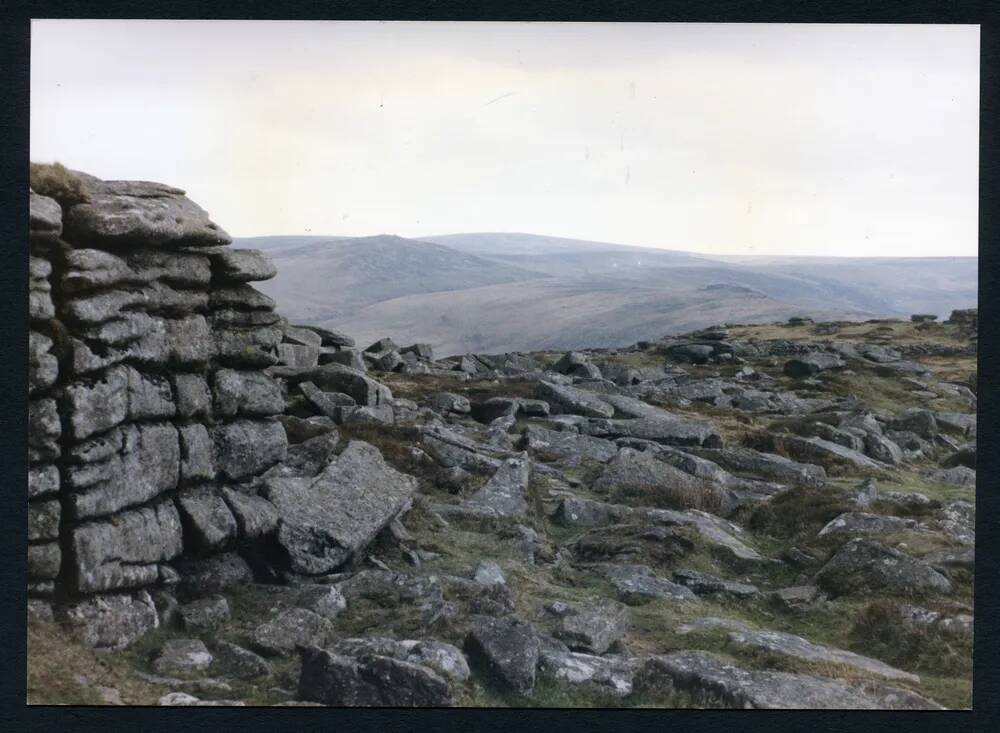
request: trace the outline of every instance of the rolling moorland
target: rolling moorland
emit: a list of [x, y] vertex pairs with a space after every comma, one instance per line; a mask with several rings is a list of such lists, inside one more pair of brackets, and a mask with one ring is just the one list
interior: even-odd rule
[[275, 260], [279, 275], [259, 287], [281, 304], [282, 311], [293, 321], [343, 329], [365, 343], [384, 336], [428, 342], [442, 355], [476, 351], [502, 351], [624, 346], [641, 339], [684, 332], [722, 322], [745, 323], [770, 322], [800, 315], [822, 320], [906, 317], [916, 312], [946, 316], [953, 310], [977, 305], [977, 258], [815, 258], [713, 257], [673, 251], [519, 234], [456, 234], [416, 240], [385, 235], [357, 238], [301, 237], [264, 237], [235, 240], [234, 246], [266, 250]]
[[[105, 181], [61, 167], [32, 167], [29, 288], [28, 543], [28, 702], [39, 704], [660, 707], [907, 709], [967, 708], [971, 705], [977, 410], [977, 312], [955, 309], [944, 323], [928, 317], [845, 320], [773, 319], [771, 323], [716, 325], [667, 336], [661, 321], [630, 345], [440, 354], [416, 334], [359, 341], [344, 330], [296, 322], [256, 286], [276, 279], [291, 257], [231, 246], [231, 238], [178, 188], [144, 181]], [[414, 287], [439, 288], [451, 266], [478, 284], [470, 293], [560, 280], [556, 272], [632, 255], [594, 253], [587, 265], [505, 238], [509, 260], [484, 272], [483, 255], [420, 242], [348, 249], [344, 268], [356, 281], [388, 270], [384, 254], [410, 248], [398, 270], [425, 278], [385, 278], [377, 297]], [[709, 283], [748, 296], [773, 280]], [[876, 297], [895, 297], [888, 282]]]

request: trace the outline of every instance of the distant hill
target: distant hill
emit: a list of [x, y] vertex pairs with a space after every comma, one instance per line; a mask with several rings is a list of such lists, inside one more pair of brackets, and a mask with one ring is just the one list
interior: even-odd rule
[[[276, 299], [283, 313], [294, 320], [317, 323], [348, 318], [367, 305], [409, 295], [460, 290], [490, 285], [540, 279], [547, 275], [511, 265], [502, 264], [435, 244], [388, 235], [370, 237], [333, 239], [328, 238], [296, 244], [289, 242], [268, 250], [277, 265], [279, 274], [275, 279], [260, 284], [259, 289]], [[245, 246], [248, 240], [238, 240], [237, 246]]]
[[977, 305], [977, 258], [856, 258], [728, 257], [517, 233], [476, 233], [433, 236], [417, 240], [385, 235], [357, 238], [291, 236], [238, 239], [234, 245], [268, 250], [279, 269], [278, 277], [259, 286], [278, 301], [280, 310], [292, 320], [343, 328], [365, 342], [384, 336], [432, 343], [441, 354], [475, 351], [528, 350], [622, 345], [723, 322], [761, 323], [803, 314], [826, 320], [907, 316], [918, 311], [946, 316], [953, 309]]

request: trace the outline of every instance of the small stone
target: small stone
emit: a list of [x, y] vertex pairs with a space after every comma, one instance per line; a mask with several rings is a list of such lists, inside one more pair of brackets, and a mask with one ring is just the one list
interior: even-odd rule
[[215, 630], [229, 620], [231, 616], [228, 602], [225, 597], [217, 596], [200, 600], [181, 606], [179, 612], [184, 628], [194, 633], [201, 633]]
[[499, 565], [492, 561], [483, 561], [478, 564], [473, 573], [473, 579], [478, 583], [485, 586], [501, 586], [506, 585], [506, 580]]
[[301, 608], [293, 608], [284, 611], [256, 628], [252, 635], [254, 647], [263, 654], [273, 656], [282, 656], [292, 654], [297, 647], [314, 645], [323, 646], [332, 638], [333, 628], [329, 620], [311, 611]]
[[624, 636], [628, 628], [629, 620], [629, 612], [627, 607], [614, 601], [602, 601], [595, 604], [578, 609], [577, 613], [563, 616], [557, 636], [573, 650], [600, 655], [607, 651], [610, 646]]
[[239, 679], [245, 680], [271, 676], [272, 672], [271, 665], [264, 658], [249, 650], [226, 641], [219, 641], [216, 645], [215, 654], [217, 661], [227, 669], [228, 673]]
[[164, 644], [152, 665], [154, 670], [159, 674], [172, 674], [176, 673], [202, 670], [211, 665], [213, 658], [203, 642], [196, 639], [170, 639]]

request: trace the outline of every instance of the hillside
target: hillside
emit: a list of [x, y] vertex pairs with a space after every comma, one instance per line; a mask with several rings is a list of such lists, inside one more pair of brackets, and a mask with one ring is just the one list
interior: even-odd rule
[[[391, 238], [289, 245], [280, 258], [346, 281], [376, 283], [395, 268], [407, 281], [384, 283], [377, 297], [469, 275], [468, 289], [399, 297], [441, 299], [460, 315], [538, 339], [559, 331], [604, 338], [646, 318], [651, 332], [624, 347], [442, 356], [407, 333], [368, 345], [339, 330], [293, 325], [252, 284], [273, 279], [279, 269], [264, 250], [230, 248], [230, 237], [179, 189], [150, 181], [107, 181], [52, 166], [34, 177], [30, 196], [27, 527], [28, 701], [35, 704], [322, 705], [337, 707], [675, 707], [877, 709], [967, 708], [971, 705], [977, 412], [977, 311], [957, 311], [944, 323], [917, 320], [729, 325], [659, 339], [663, 320], [706, 317], [727, 321], [784, 307], [751, 286], [717, 282], [718, 268], [668, 268], [643, 309], [631, 294], [645, 292], [641, 276], [572, 281], [482, 263], [483, 258], [437, 245]], [[482, 273], [535, 279], [477, 286]], [[517, 288], [535, 304], [502, 298]], [[541, 327], [512, 316], [526, 308]]]
[[500, 264], [438, 245], [386, 235], [372, 237], [332, 239], [295, 245], [286, 244], [270, 251], [279, 273], [276, 278], [262, 285], [260, 289], [278, 302], [290, 317], [306, 322], [319, 323], [346, 318], [368, 305], [409, 295], [456, 290], [542, 278], [546, 276], [516, 266]]
[[361, 238], [309, 237], [266, 237], [238, 240], [235, 246], [265, 249], [274, 257], [279, 275], [261, 286], [292, 320], [350, 330], [364, 340], [390, 335], [431, 343], [441, 354], [473, 350], [527, 350], [589, 346], [621, 346], [649, 336], [676, 333], [724, 321], [765, 322], [801, 314], [818, 319], [856, 319], [930, 312], [944, 318], [952, 310], [977, 304], [977, 260], [973, 258], [886, 259], [720, 257], [599, 242], [512, 233], [439, 235], [416, 240], [385, 235]]

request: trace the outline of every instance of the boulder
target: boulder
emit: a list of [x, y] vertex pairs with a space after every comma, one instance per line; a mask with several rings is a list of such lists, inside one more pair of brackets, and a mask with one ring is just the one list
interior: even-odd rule
[[611, 441], [569, 431], [556, 431], [529, 425], [524, 432], [526, 446], [531, 453], [550, 459], [558, 459], [563, 465], [576, 466], [584, 459], [605, 462], [612, 460], [618, 454], [618, 447]]
[[249, 650], [232, 643], [221, 640], [215, 643], [215, 660], [225, 668], [228, 674], [242, 680], [250, 680], [263, 677], [269, 677], [272, 673], [271, 665], [264, 658]]
[[920, 473], [925, 478], [930, 480], [955, 486], [969, 486], [974, 487], [976, 484], [976, 471], [966, 466], [960, 465], [949, 468], [938, 468], [926, 469]]
[[912, 519], [887, 515], [880, 515], [861, 512], [846, 512], [833, 519], [819, 531], [818, 536], [845, 534], [853, 536], [865, 534], [889, 534], [918, 529], [918, 523]]
[[311, 325], [303, 325], [298, 327], [305, 330], [309, 330], [320, 336], [322, 346], [342, 348], [353, 348], [355, 345], [355, 340], [351, 337], [338, 331], [332, 329]]
[[611, 418], [614, 414], [614, 408], [590, 392], [566, 385], [560, 385], [542, 380], [538, 383], [536, 391], [538, 398], [560, 406], [564, 412], [590, 417], [603, 418]]
[[343, 656], [314, 647], [302, 651], [302, 668], [298, 689], [299, 698], [317, 701], [327, 705], [353, 707], [442, 707], [454, 704], [452, 689], [448, 682], [429, 667], [385, 656], [370, 655], [358, 657]]
[[320, 362], [321, 350], [318, 346], [290, 343], [280, 343], [276, 348], [277, 362], [282, 365], [298, 368], [316, 367]]
[[228, 621], [231, 616], [229, 604], [224, 596], [215, 596], [195, 601], [180, 607], [178, 612], [183, 626], [186, 630], [195, 633], [201, 633], [213, 631]]
[[68, 509], [75, 519], [105, 516], [129, 506], [140, 505], [177, 486], [180, 475], [181, 454], [177, 429], [170, 423], [152, 423], [148, 424], [131, 424], [75, 446], [72, 450], [73, 457], [91, 461], [82, 465], [67, 466], [64, 472], [65, 483], [72, 491], [66, 495]]
[[530, 476], [530, 461], [525, 452], [518, 456], [504, 460], [494, 475], [485, 485], [456, 507], [448, 505], [435, 505], [435, 509], [446, 516], [467, 515], [486, 518], [520, 518], [526, 516], [528, 509], [527, 493]]
[[185, 534], [185, 545], [191, 552], [204, 554], [227, 549], [234, 544], [237, 536], [237, 522], [225, 501], [216, 489], [209, 486], [199, 486], [185, 490], [178, 496], [177, 501]]
[[128, 388], [130, 371], [127, 367], [117, 366], [109, 370], [98, 380], [91, 382], [79, 382], [67, 385], [64, 389], [65, 410], [68, 417], [67, 424], [74, 439], [81, 440], [98, 433], [103, 432], [123, 422], [128, 416]]
[[900, 594], [927, 592], [936, 593], [949, 593], [952, 588], [951, 583], [929, 565], [898, 550], [868, 539], [854, 539], [843, 545], [817, 573], [815, 579], [820, 587], [836, 595], [881, 593]]
[[253, 371], [238, 371], [231, 369], [220, 369], [214, 373], [212, 380], [214, 397], [215, 414], [224, 418], [232, 418], [237, 416], [250, 417], [264, 417], [284, 412], [284, 399], [276, 381], [264, 373]]
[[620, 600], [630, 605], [641, 605], [657, 599], [666, 599], [674, 601], [696, 600], [695, 594], [688, 588], [657, 576], [648, 566], [630, 564], [622, 565], [606, 564], [599, 567], [598, 571], [606, 577], [614, 587]]
[[203, 642], [196, 639], [170, 639], [165, 643], [152, 663], [153, 670], [159, 674], [173, 674], [204, 670], [213, 663], [213, 657]]
[[805, 463], [800, 463], [776, 454], [765, 453], [742, 447], [719, 449], [698, 449], [691, 451], [696, 455], [710, 460], [733, 472], [751, 475], [783, 483], [820, 487], [826, 482], [826, 472], [821, 466]]
[[593, 483], [592, 490], [597, 493], [607, 495], [612, 501], [636, 505], [683, 509], [693, 508], [704, 509], [724, 515], [732, 512], [738, 504], [736, 496], [721, 486], [692, 476], [657, 458], [653, 452], [622, 448]]
[[557, 635], [563, 641], [573, 650], [598, 655], [605, 653], [612, 645], [624, 636], [628, 629], [630, 615], [627, 607], [614, 601], [606, 600], [577, 609], [575, 613], [563, 616]]
[[311, 611], [300, 608], [291, 608], [280, 612], [272, 618], [256, 627], [251, 635], [253, 647], [259, 652], [267, 656], [286, 656], [295, 652], [297, 647], [320, 646], [326, 645], [334, 636], [333, 626], [329, 620]]
[[88, 176], [86, 187], [88, 201], [71, 206], [63, 217], [64, 236], [71, 241], [98, 242], [105, 245], [142, 243], [147, 246], [212, 246], [230, 244], [231, 238], [208, 218], [207, 213], [196, 204], [185, 197], [182, 190], [156, 183], [137, 181], [100, 181]]
[[315, 575], [333, 572], [364, 547], [394, 518], [409, 507], [417, 481], [387, 465], [376, 447], [360, 441], [352, 441], [336, 460], [314, 479], [298, 478], [279, 478], [266, 480], [264, 496], [275, 505], [282, 519], [276, 539], [288, 554], [291, 567], [295, 572]]
[[279, 512], [273, 504], [260, 496], [233, 488], [221, 487], [220, 492], [235, 520], [238, 531], [238, 536], [242, 538], [257, 538], [269, 534], [275, 530], [280, 520]]
[[192, 593], [216, 592], [238, 585], [242, 585], [253, 581], [253, 573], [246, 561], [239, 555], [229, 552], [202, 559], [186, 559], [177, 563], [177, 569], [181, 577], [180, 584], [183, 589]]
[[741, 709], [941, 709], [937, 704], [908, 690], [861, 681], [853, 683], [820, 677], [782, 672], [746, 670], [720, 661], [703, 652], [683, 652], [675, 654], [647, 657], [640, 673], [644, 687], [662, 688], [665, 683], [677, 691], [690, 694], [698, 705]]
[[602, 656], [565, 651], [547, 647], [542, 649], [540, 656], [539, 671], [559, 681], [571, 684], [589, 684], [618, 697], [628, 696], [633, 690], [633, 679], [637, 665], [631, 660], [612, 655]]
[[287, 451], [287, 438], [283, 426], [278, 422], [242, 419], [216, 426], [211, 430], [214, 447], [214, 463], [217, 471], [234, 480], [240, 480], [260, 473], [286, 457]]
[[593, 364], [587, 356], [581, 353], [572, 351], [566, 353], [552, 365], [551, 369], [556, 372], [572, 376], [590, 379], [602, 379], [601, 370]]
[[482, 665], [491, 676], [505, 686], [522, 695], [530, 693], [534, 687], [540, 649], [540, 644], [537, 631], [531, 624], [516, 617], [493, 618], [477, 617], [472, 620], [472, 627], [466, 640], [466, 650], [473, 662]]
[[845, 362], [836, 354], [824, 352], [811, 352], [786, 361], [783, 367], [783, 373], [787, 376], [798, 379], [814, 376], [815, 374], [832, 369], [839, 369], [845, 367]]
[[56, 237], [62, 232], [62, 210], [59, 204], [55, 199], [38, 194], [29, 189], [29, 230], [32, 235], [42, 235]]
[[661, 414], [632, 419], [594, 420], [580, 426], [582, 431], [594, 436], [614, 439], [623, 438], [637, 438], [667, 445], [713, 448], [722, 448], [722, 439], [717, 430], [708, 422], [684, 418], [661, 410]]
[[442, 414], [450, 413], [467, 414], [471, 411], [471, 404], [467, 397], [451, 392], [440, 392], [430, 396], [427, 401], [428, 406], [432, 409]]
[[728, 580], [707, 573], [686, 569], [682, 569], [673, 571], [673, 580], [681, 585], [689, 588], [698, 596], [727, 596], [738, 599], [750, 598], [758, 595], [759, 591], [755, 586], [751, 584]]
[[85, 593], [154, 584], [159, 576], [158, 563], [171, 559], [182, 551], [182, 535], [180, 518], [172, 501], [165, 501], [117, 514], [113, 520], [90, 521], [74, 526], [68, 530], [68, 541], [72, 549], [71, 560], [72, 583], [77, 591]]
[[917, 675], [895, 668], [878, 660], [851, 652], [823, 645], [815, 644], [801, 637], [784, 632], [765, 630], [745, 630], [731, 632], [728, 636], [729, 641], [740, 646], [749, 647], [771, 654], [793, 658], [805, 662], [816, 664], [829, 664], [850, 668], [859, 672], [888, 679], [919, 683], [920, 679]]
[[298, 595], [296, 602], [296, 606], [310, 611], [330, 620], [334, 619], [346, 608], [347, 603], [341, 592], [335, 586], [321, 585], [312, 585], [304, 588]]
[[61, 452], [58, 441], [62, 433], [62, 427], [56, 401], [53, 398], [29, 400], [28, 413], [28, 460], [32, 462], [52, 460], [59, 457]]
[[156, 608], [148, 592], [143, 590], [131, 593], [96, 595], [68, 603], [60, 609], [60, 618], [85, 645], [101, 650], [117, 650], [125, 648], [150, 631], [160, 626]]
[[180, 443], [180, 481], [185, 482], [191, 482], [210, 479], [214, 477], [213, 450], [211, 439], [207, 429], [204, 425], [196, 423], [178, 427], [178, 435]]
[[815, 461], [822, 464], [848, 466], [854, 469], [877, 474], [881, 474], [887, 469], [886, 465], [852, 449], [825, 439], [814, 437], [802, 437], [784, 434], [774, 434], [775, 447], [795, 459], [806, 461]]
[[487, 560], [479, 562], [473, 572], [473, 580], [483, 586], [502, 586], [507, 584], [502, 569], [496, 562]]
[[432, 640], [399, 640], [382, 637], [343, 638], [332, 644], [327, 650], [333, 653], [351, 657], [374, 655], [387, 657], [428, 667], [445, 679], [464, 681], [470, 677], [470, 671], [465, 656], [457, 647], [443, 642]]
[[29, 357], [28, 361], [29, 381], [29, 396], [50, 388], [57, 381], [59, 368], [57, 358], [51, 351], [53, 343], [50, 338], [34, 330], [29, 330]]

